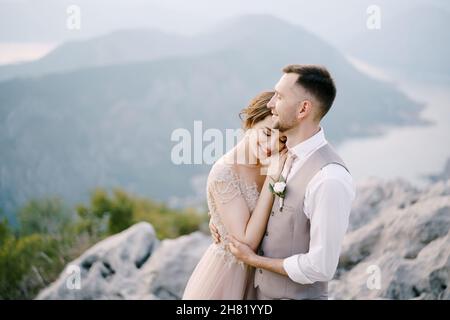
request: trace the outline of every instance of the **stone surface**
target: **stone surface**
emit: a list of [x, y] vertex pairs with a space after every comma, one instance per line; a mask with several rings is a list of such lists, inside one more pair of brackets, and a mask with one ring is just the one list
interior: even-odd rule
[[[391, 186], [400, 196], [386, 200], [389, 204], [381, 206], [379, 212], [371, 212], [369, 221], [346, 235], [342, 248], [340, 261], [336, 277], [330, 284], [330, 295], [336, 299], [449, 299], [450, 251], [450, 180], [436, 183], [419, 192], [402, 183], [398, 182], [396, 186]], [[363, 200], [357, 204], [356, 210], [363, 210]], [[371, 202], [367, 202], [367, 207], [374, 207]], [[373, 189], [378, 193], [379, 185]]]
[[[68, 264], [57, 280], [39, 293], [36, 299], [180, 299], [188, 279], [201, 256], [211, 242], [210, 237], [199, 232], [173, 239], [167, 239], [161, 242], [156, 238], [154, 229], [149, 223], [141, 222], [118, 234], [107, 238], [93, 246], [78, 258]], [[80, 271], [80, 289], [73, 288], [76, 269]]]
[[[334, 280], [330, 282], [330, 298], [335, 299], [450, 299], [449, 283], [450, 271], [450, 180], [440, 180], [420, 190], [401, 180], [386, 182], [372, 178], [358, 186], [357, 195], [352, 211], [349, 230], [343, 242], [340, 262]], [[173, 239], [158, 241], [152, 226], [147, 223], [139, 223], [122, 232], [99, 242], [70, 264], [56, 281], [38, 295], [37, 299], [180, 299], [188, 279], [194, 268], [211, 241], [209, 236], [199, 232]], [[77, 266], [81, 272], [81, 290], [67, 289], [67, 271], [69, 266]]]

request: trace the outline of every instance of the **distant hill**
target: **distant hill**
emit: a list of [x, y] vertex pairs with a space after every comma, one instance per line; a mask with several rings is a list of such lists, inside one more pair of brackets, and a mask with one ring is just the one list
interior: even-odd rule
[[165, 33], [157, 30], [138, 29], [140, 30], [124, 30], [115, 32], [88, 40], [68, 42], [61, 45], [42, 58], [36, 61], [0, 66], [0, 80], [4, 80], [16, 77], [38, 76], [50, 73], [59, 72], [63, 72], [81, 68], [156, 59], [169, 56], [173, 54], [189, 52], [188, 43], [188, 39], [172, 34]]
[[[141, 29], [121, 30], [87, 40], [72, 41], [61, 45], [42, 58], [36, 61], [0, 66], [0, 81], [18, 77], [40, 76], [51, 73], [60, 73], [82, 68], [147, 61], [170, 57], [183, 57], [209, 53], [230, 48], [237, 48], [247, 44], [248, 40], [255, 41], [258, 37], [262, 42], [266, 36], [282, 35], [290, 29], [301, 29], [274, 17], [265, 15], [253, 15], [231, 19], [218, 25], [214, 30], [194, 36], [182, 36], [168, 33], [155, 29]], [[303, 29], [298, 32], [305, 33]]]
[[[31, 197], [59, 194], [71, 203], [87, 198], [87, 192], [97, 185], [105, 187], [117, 186], [162, 200], [193, 195], [192, 178], [207, 172], [209, 165], [193, 165], [175, 166], [170, 159], [170, 151], [176, 143], [169, 140], [175, 128], [185, 128], [192, 132], [194, 120], [203, 120], [203, 130], [210, 128], [238, 128], [240, 124], [238, 113], [252, 97], [262, 90], [271, 89], [281, 75], [281, 68], [290, 63], [318, 63], [326, 65], [335, 77], [338, 89], [337, 101], [323, 123], [328, 138], [334, 144], [353, 136], [376, 134], [388, 126], [415, 123], [421, 107], [407, 98], [390, 85], [371, 79], [357, 71], [337, 50], [305, 30], [269, 16], [247, 16], [227, 22], [211, 32], [191, 39], [171, 36], [161, 38], [153, 51], [146, 47], [140, 52], [139, 39], [146, 37], [146, 32], [118, 32], [90, 43], [86, 42], [73, 43], [62, 47], [46, 58], [53, 67], [84, 67], [80, 69], [0, 82], [0, 146], [2, 153], [0, 160], [0, 205], [10, 217], [16, 207]], [[106, 53], [92, 56], [91, 64], [109, 64], [101, 66], [89, 66], [89, 50]], [[110, 52], [112, 47], [118, 47], [119, 53]], [[43, 67], [38, 73], [52, 71]], [[71, 55], [82, 57], [76, 61]]]

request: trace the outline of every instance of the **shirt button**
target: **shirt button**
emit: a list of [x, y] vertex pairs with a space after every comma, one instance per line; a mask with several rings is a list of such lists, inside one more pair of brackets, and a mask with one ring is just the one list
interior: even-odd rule
[[274, 216], [274, 211], [273, 212], [272, 210], [271, 215]]
[[262, 269], [259, 269], [259, 273], [262, 274]]
[[265, 236], [268, 236], [268, 232], [267, 233], [266, 231]]

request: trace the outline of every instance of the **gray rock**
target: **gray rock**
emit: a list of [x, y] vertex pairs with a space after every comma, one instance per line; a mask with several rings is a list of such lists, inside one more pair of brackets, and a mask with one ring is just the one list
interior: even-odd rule
[[176, 239], [169, 239], [162, 241], [161, 245], [143, 269], [141, 276], [143, 282], [142, 295], [138, 298], [145, 299], [151, 297], [158, 299], [181, 299], [185, 287], [190, 276], [201, 257], [208, 247], [212, 242], [211, 237], [200, 232], [196, 232], [189, 235], [180, 237]]
[[[131, 297], [136, 294], [137, 284], [143, 266], [157, 247], [159, 242], [151, 225], [145, 222], [141, 222], [120, 233], [107, 238], [96, 244], [75, 260], [68, 264], [56, 281], [39, 293], [36, 299], [122, 299]], [[80, 289], [75, 286], [78, 275], [80, 280]]]
[[[450, 249], [449, 231], [450, 227], [450, 181], [446, 180], [430, 186], [419, 194], [414, 190], [405, 190], [405, 194], [400, 193], [400, 197], [389, 200], [389, 205], [384, 205], [372, 218], [368, 223], [348, 233], [344, 239], [339, 266], [336, 279], [330, 283], [330, 296], [336, 299], [449, 299]], [[379, 289], [375, 284], [374, 278], [380, 276]], [[367, 206], [372, 206], [368, 201]]]
[[399, 179], [392, 181], [385, 181], [375, 178], [369, 178], [357, 185], [357, 191], [355, 200], [352, 207], [348, 230], [352, 231], [370, 222], [382, 210], [389, 207], [404, 207], [416, 201], [419, 194], [419, 190], [412, 186], [409, 182]]
[[[180, 299], [189, 277], [197, 263], [211, 241], [210, 237], [199, 232], [173, 239], [169, 239], [159, 242], [151, 225], [145, 222], [141, 222], [116, 235], [107, 238], [90, 248], [81, 256], [69, 264], [54, 283], [39, 293], [36, 299], [173, 299]], [[74, 268], [78, 269], [82, 286], [78, 289], [70, 285], [74, 277]]]

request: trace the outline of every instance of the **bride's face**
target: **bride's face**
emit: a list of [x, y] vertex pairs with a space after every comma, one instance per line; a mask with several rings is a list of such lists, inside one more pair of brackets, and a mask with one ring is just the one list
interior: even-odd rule
[[271, 116], [267, 116], [265, 119], [255, 124], [249, 131], [249, 146], [250, 152], [262, 162], [272, 155], [282, 150], [285, 146], [285, 137], [280, 137], [279, 131], [272, 129], [273, 121]]

